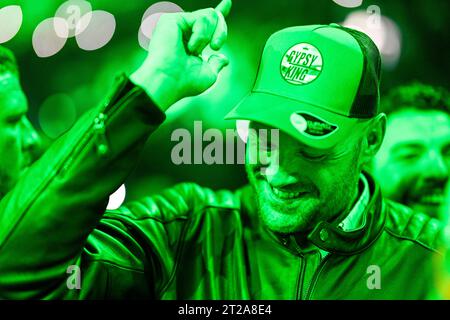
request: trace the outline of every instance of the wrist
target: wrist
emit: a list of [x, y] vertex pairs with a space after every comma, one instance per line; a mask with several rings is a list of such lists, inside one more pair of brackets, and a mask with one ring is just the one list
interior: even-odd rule
[[164, 112], [173, 104], [178, 100], [174, 93], [176, 92], [175, 81], [169, 77], [166, 73], [160, 71], [156, 68], [148, 67], [150, 66], [143, 65], [130, 75], [130, 80], [136, 85], [140, 86], [144, 90], [160, 109]]

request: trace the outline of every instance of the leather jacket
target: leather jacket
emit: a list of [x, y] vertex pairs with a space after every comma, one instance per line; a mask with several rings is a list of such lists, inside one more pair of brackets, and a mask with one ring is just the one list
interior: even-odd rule
[[[252, 189], [248, 186], [236, 191], [213, 191], [191, 183], [180, 184], [161, 193], [128, 204], [116, 210], [105, 212], [108, 195], [118, 188], [131, 170], [147, 138], [166, 118], [141, 89], [122, 77], [104, 104], [82, 118], [75, 127], [57, 141], [0, 202], [0, 299], [128, 299], [137, 298], [160, 299], [423, 299], [428, 297], [434, 286], [434, 261], [441, 236], [442, 228], [438, 221], [398, 204], [385, 200], [370, 175], [366, 174], [370, 189], [370, 199], [364, 214], [364, 226], [348, 233], [325, 221], [317, 224], [306, 238], [314, 247], [306, 249], [299, 243], [297, 235], [284, 236], [273, 233], [260, 223]], [[81, 273], [81, 289], [68, 288], [69, 266], [78, 266]], [[323, 259], [319, 249], [328, 253]]]

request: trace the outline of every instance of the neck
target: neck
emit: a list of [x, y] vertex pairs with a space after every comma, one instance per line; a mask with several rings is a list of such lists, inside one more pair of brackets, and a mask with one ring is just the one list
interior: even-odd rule
[[345, 219], [355, 205], [361, 194], [363, 190], [363, 185], [360, 178], [359, 178], [356, 184], [351, 193], [352, 195], [351, 199], [346, 207], [342, 210], [333, 216], [328, 222], [332, 224], [337, 224], [341, 222], [341, 221]]

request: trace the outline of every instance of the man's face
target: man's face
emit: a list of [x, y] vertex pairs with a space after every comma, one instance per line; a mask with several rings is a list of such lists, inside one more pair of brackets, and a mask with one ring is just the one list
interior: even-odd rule
[[38, 139], [37, 134], [28, 120], [26, 116], [27, 108], [27, 100], [21, 88], [17, 77], [10, 73], [0, 74], [0, 172], [0, 198], [12, 188], [20, 176], [31, 163], [32, 159], [33, 150], [36, 146]]
[[[279, 145], [265, 143], [261, 144], [270, 146], [265, 150], [261, 147], [259, 152], [264, 153], [268, 160], [268, 166], [256, 165], [246, 162], [246, 169], [250, 183], [256, 192], [259, 211], [262, 220], [270, 230], [284, 234], [309, 231], [320, 221], [330, 221], [351, 207], [357, 195], [357, 189], [360, 172], [360, 140], [352, 139], [330, 150], [322, 151], [305, 145], [279, 130]], [[247, 147], [247, 161], [256, 150], [249, 146], [261, 137], [260, 136], [255, 139], [249, 139]], [[255, 133], [264, 126], [252, 123]]]
[[450, 116], [442, 111], [426, 111], [409, 109], [392, 114], [388, 119], [386, 138], [376, 158], [374, 170], [385, 196], [435, 217], [439, 214], [439, 208], [444, 202], [444, 190], [449, 178], [450, 158]]

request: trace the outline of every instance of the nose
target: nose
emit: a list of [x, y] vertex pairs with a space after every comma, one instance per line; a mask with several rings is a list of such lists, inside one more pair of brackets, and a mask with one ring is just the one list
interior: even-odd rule
[[25, 117], [22, 123], [23, 131], [23, 139], [22, 143], [23, 149], [24, 151], [32, 153], [33, 155], [38, 153], [41, 144], [39, 135], [31, 123], [28, 118]]
[[296, 183], [297, 181], [296, 177], [290, 174], [285, 170], [281, 167], [278, 167], [276, 171], [271, 171], [271, 170], [270, 166], [266, 171], [265, 175], [266, 175], [268, 181], [272, 186], [277, 188], [281, 188], [288, 185]]
[[277, 151], [272, 152], [268, 166], [265, 169], [264, 173], [269, 183], [274, 187], [281, 188], [288, 185], [293, 184], [297, 182], [297, 178], [292, 173], [289, 169], [293, 167], [291, 161], [292, 163], [292, 156], [290, 161], [287, 160], [290, 158], [283, 153], [280, 154], [279, 149], [275, 150]]

